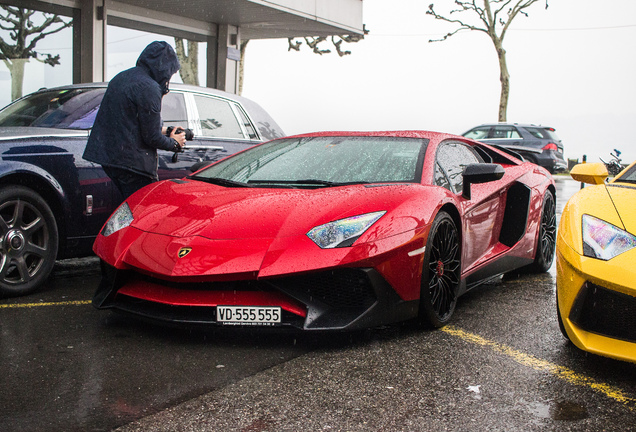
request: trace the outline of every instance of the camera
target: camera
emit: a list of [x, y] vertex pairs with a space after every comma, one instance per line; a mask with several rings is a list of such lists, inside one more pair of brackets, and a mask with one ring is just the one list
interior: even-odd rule
[[[183, 132], [185, 133], [185, 137], [186, 141], [191, 141], [194, 137], [194, 132], [188, 128], [176, 127], [175, 133], [179, 134]], [[177, 146], [175, 151], [172, 157], [172, 162], [175, 163], [178, 161], [178, 152], [184, 152], [182, 148]], [[175, 128], [174, 126], [171, 126], [166, 129], [166, 136], [170, 137], [171, 134]]]
[[[176, 133], [178, 134], [184, 132], [185, 132], [185, 138], [188, 142], [189, 141], [193, 140], [194, 136], [194, 132], [191, 129], [187, 128], [185, 129], [181, 127], [176, 127]], [[166, 131], [166, 136], [170, 137], [170, 136], [172, 132], [175, 128], [175, 126], [169, 126]]]
[[193, 140], [194, 136], [194, 132], [190, 129], [188, 128], [184, 129], [180, 127], [178, 127], [176, 133], [186, 132], [185, 133], [185, 137], [187, 141], [189, 141]]

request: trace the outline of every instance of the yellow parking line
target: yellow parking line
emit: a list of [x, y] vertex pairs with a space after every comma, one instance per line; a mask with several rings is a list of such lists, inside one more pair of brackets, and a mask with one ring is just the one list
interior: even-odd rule
[[5, 308], [29, 308], [45, 306], [55, 306], [78, 305], [86, 305], [91, 304], [91, 300], [82, 300], [80, 301], [74, 301], [54, 302], [34, 303], [12, 304], [0, 304], [0, 309]]
[[488, 347], [499, 353], [506, 355], [518, 363], [536, 370], [550, 373], [558, 378], [575, 385], [587, 387], [603, 394], [608, 397], [627, 405], [631, 411], [636, 407], [636, 399], [626, 396], [622, 390], [618, 388], [578, 373], [566, 367], [558, 365], [522, 352], [503, 344], [488, 340], [480, 336], [460, 329], [452, 326], [448, 326], [440, 329], [440, 330], [474, 344]]

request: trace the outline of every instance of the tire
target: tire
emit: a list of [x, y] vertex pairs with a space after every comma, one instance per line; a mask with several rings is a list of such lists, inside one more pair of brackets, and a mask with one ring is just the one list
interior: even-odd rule
[[422, 272], [419, 315], [420, 321], [423, 325], [438, 328], [447, 324], [453, 315], [457, 301], [461, 274], [461, 262], [460, 239], [458, 230], [452, 218], [445, 212], [441, 211], [435, 217], [428, 237]]
[[50, 274], [54, 265], [58, 250], [58, 232], [55, 218], [50, 208], [44, 199], [32, 190], [25, 187], [12, 185], [0, 188], [0, 295], [7, 296], [17, 296], [31, 293], [44, 283]]
[[536, 249], [534, 262], [527, 269], [532, 273], [544, 273], [548, 271], [552, 264], [555, 256], [556, 238], [556, 207], [555, 198], [551, 191], [546, 191], [543, 202], [542, 209], [541, 219], [537, 241], [535, 248]]

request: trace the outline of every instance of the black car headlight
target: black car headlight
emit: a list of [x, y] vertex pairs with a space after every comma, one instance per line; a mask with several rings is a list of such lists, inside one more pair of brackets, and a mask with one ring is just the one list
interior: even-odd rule
[[111, 216], [104, 226], [101, 233], [104, 236], [108, 236], [128, 226], [132, 223], [134, 219], [130, 208], [125, 201]]
[[636, 237], [628, 232], [621, 229], [601, 219], [585, 214], [582, 217], [582, 236], [584, 256], [605, 260], [609, 260], [627, 251], [636, 247]]

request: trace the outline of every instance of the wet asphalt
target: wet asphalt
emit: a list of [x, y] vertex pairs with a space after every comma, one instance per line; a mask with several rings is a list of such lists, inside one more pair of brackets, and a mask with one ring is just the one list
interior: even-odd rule
[[[423, 330], [410, 323], [345, 334], [308, 334], [276, 330], [261, 331], [230, 329], [196, 332], [154, 326], [92, 308], [89, 301], [100, 279], [95, 258], [59, 262], [51, 279], [43, 291], [21, 298], [0, 300], [0, 431], [297, 431], [636, 431], [636, 365], [586, 354], [567, 343], [559, 332], [555, 312], [555, 268], [542, 275], [509, 275], [461, 296], [452, 324], [441, 330]], [[557, 211], [579, 187], [579, 183], [557, 176]]]

